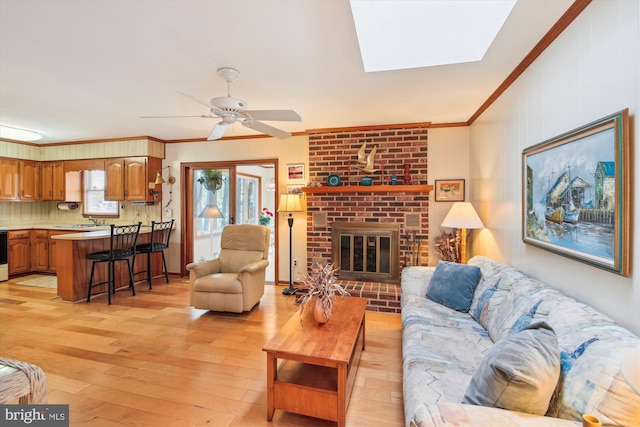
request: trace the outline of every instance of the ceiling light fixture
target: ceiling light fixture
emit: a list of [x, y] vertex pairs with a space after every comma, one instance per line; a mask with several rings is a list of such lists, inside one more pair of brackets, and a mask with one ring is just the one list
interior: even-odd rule
[[43, 136], [36, 132], [18, 128], [10, 127], [11, 126], [0, 125], [0, 138], [4, 139], [19, 140], [17, 141], [29, 142], [39, 140], [43, 138]]

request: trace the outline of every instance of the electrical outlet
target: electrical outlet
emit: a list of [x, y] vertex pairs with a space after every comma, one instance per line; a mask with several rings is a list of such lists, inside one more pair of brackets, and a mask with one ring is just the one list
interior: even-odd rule
[[295, 268], [296, 266], [297, 268], [297, 260], [294, 260], [293, 264]]

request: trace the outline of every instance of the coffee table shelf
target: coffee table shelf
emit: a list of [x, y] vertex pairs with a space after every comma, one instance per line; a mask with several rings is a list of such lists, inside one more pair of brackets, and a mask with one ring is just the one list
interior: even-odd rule
[[[361, 353], [365, 347], [365, 312], [367, 300], [363, 298], [348, 297], [336, 299], [330, 322], [319, 326], [309, 312], [303, 314], [303, 325], [300, 324], [299, 313], [294, 314], [284, 327], [262, 349], [267, 352], [267, 420], [272, 420], [275, 409], [278, 409], [337, 422], [339, 427], [345, 426], [346, 411], [353, 386]], [[284, 359], [279, 368], [276, 359]]]

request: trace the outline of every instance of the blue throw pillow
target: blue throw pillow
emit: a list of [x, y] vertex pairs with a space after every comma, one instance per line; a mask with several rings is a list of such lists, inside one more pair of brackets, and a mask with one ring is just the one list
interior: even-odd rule
[[450, 262], [440, 261], [433, 275], [426, 293], [426, 297], [445, 306], [457, 311], [466, 312], [469, 310], [474, 292], [477, 286], [481, 272], [480, 267]]

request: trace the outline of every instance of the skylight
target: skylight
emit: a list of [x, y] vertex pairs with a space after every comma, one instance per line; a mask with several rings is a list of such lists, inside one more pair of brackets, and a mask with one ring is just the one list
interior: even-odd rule
[[515, 5], [516, 0], [496, 0], [492, 1], [476, 0], [350, 0], [351, 7], [365, 72], [370, 72], [414, 68], [478, 61], [482, 59]]

